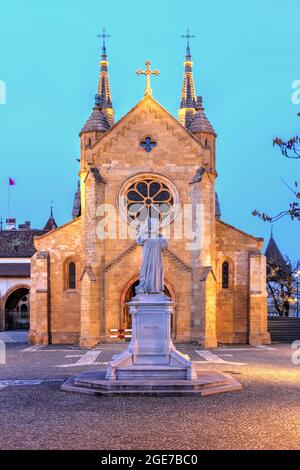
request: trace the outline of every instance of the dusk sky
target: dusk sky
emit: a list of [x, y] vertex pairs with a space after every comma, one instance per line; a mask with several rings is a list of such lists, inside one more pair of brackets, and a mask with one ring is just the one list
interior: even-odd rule
[[[56, 221], [60, 225], [71, 219], [72, 202], [78, 181], [79, 131], [91, 113], [97, 86], [101, 48], [97, 36], [104, 26], [111, 36], [107, 44], [110, 80], [114, 109], [118, 120], [143, 97], [144, 79], [134, 73], [149, 58], [162, 74], [152, 79], [153, 96], [176, 118], [182, 85], [185, 42], [180, 36], [189, 28], [196, 37], [191, 42], [191, 47], [196, 93], [203, 96], [206, 113], [217, 132], [217, 185], [223, 220], [253, 235], [269, 239], [271, 226], [251, 216], [252, 209], [259, 209], [273, 215], [286, 208], [294, 196], [279, 178], [291, 185], [299, 179], [300, 160], [286, 160], [272, 144], [273, 137], [279, 136], [286, 139], [300, 133], [300, 105], [292, 102], [292, 82], [300, 80], [299, 57], [299, 0], [250, 0], [173, 1], [113, 0], [1, 0], [0, 59], [0, 80], [6, 85], [6, 104], [0, 104], [0, 217], [6, 220], [8, 176], [17, 182], [10, 190], [10, 217], [17, 217], [17, 224], [31, 219], [34, 228], [41, 228], [48, 218], [52, 199]], [[285, 218], [274, 225], [274, 236], [282, 252], [292, 259], [299, 259], [299, 245], [300, 225]]]

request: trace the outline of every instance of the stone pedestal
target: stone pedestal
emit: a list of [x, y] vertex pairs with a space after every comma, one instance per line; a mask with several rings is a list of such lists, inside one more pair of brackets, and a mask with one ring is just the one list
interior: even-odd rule
[[231, 391], [242, 390], [242, 385], [231, 377], [222, 373], [207, 370], [203, 371], [195, 370], [195, 366], [187, 355], [183, 354], [176, 349], [171, 339], [171, 316], [173, 312], [175, 303], [163, 294], [138, 294], [129, 304], [132, 320], [132, 339], [127, 349], [113, 357], [107, 369], [94, 372], [82, 373], [75, 377], [70, 377], [62, 386], [63, 391], [74, 392], [104, 396], [132, 395], [163, 396], [204, 396]]
[[142, 379], [162, 378], [175, 379], [191, 379], [196, 377], [193, 365], [188, 356], [184, 355], [177, 350], [174, 345], [171, 338], [171, 316], [174, 310], [175, 303], [171, 301], [168, 297], [162, 294], [139, 294], [128, 304], [132, 318], [132, 338], [128, 348], [123, 352], [113, 357], [108, 366], [106, 378], [110, 380], [123, 379], [121, 380]]

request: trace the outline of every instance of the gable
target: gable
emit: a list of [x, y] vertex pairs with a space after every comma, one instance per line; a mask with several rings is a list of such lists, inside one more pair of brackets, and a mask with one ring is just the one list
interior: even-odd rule
[[217, 245], [218, 249], [222, 251], [222, 249], [226, 250], [231, 249], [232, 246], [235, 246], [237, 250], [249, 249], [254, 248], [261, 250], [264, 242], [263, 238], [253, 236], [243, 231], [220, 220], [216, 220], [216, 237]]
[[77, 247], [81, 244], [81, 217], [79, 217], [47, 233], [40, 236], [34, 238], [34, 245], [37, 250], [45, 250], [49, 251], [57, 249], [58, 250], [71, 250]]
[[[156, 166], [170, 166], [175, 165], [185, 167], [190, 166], [196, 169], [209, 155], [210, 150], [202, 145], [200, 141], [184, 127], [166, 110], [154, 99], [146, 95], [141, 101], [108, 131], [90, 148], [84, 150], [86, 160], [91, 161], [93, 165], [110, 166], [132, 166], [139, 170], [147, 166], [146, 171], [155, 171]], [[140, 144], [148, 135], [157, 145], [148, 153]]]

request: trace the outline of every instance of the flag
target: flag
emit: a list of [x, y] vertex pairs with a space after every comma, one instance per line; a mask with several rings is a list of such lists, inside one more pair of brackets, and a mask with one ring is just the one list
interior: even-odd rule
[[9, 186], [11, 186], [15, 185], [15, 181], [11, 178], [10, 177], [8, 178], [9, 182], [8, 180]]

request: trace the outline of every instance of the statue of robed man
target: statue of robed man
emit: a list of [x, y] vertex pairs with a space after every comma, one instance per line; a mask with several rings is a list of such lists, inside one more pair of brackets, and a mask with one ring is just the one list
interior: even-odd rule
[[167, 245], [167, 241], [164, 236], [159, 233], [158, 222], [159, 221], [155, 220], [151, 224], [151, 228], [148, 227], [148, 221], [140, 227], [137, 241], [139, 245], [143, 247], [142, 258], [142, 264], [140, 274], [140, 280], [139, 284], [136, 288], [136, 294], [149, 294], [158, 293], [162, 294], [164, 291], [164, 273], [162, 257], [162, 251], [166, 249]]

